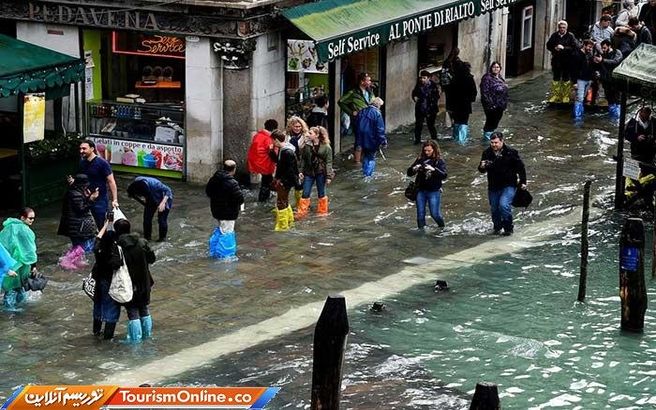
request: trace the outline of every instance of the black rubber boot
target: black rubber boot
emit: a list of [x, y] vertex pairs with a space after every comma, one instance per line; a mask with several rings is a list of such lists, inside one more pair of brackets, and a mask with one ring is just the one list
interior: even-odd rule
[[106, 322], [103, 336], [104, 340], [110, 340], [113, 338], [115, 330], [116, 324], [115, 322]]
[[100, 320], [94, 319], [93, 322], [93, 334], [97, 336], [99, 336], [101, 333], [102, 325], [102, 321]]

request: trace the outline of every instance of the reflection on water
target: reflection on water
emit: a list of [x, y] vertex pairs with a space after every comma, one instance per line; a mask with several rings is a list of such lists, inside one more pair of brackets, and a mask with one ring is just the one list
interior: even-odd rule
[[[57, 236], [58, 206], [38, 210], [37, 232], [42, 270], [51, 278], [46, 292], [19, 315], [5, 314], [0, 324], [0, 397], [6, 397], [14, 386], [23, 383], [91, 383], [285, 313], [291, 308], [322, 300], [327, 296], [396, 273], [405, 267], [404, 260], [415, 257], [433, 259], [490, 241], [491, 225], [487, 211], [486, 180], [476, 169], [484, 144], [480, 140], [481, 112], [472, 115], [471, 140], [465, 147], [453, 144], [446, 130], [440, 129], [440, 144], [449, 169], [443, 196], [444, 230], [430, 225], [426, 232], [417, 231], [414, 204], [408, 204], [402, 193], [407, 184], [404, 171], [419, 151], [408, 134], [391, 135], [386, 160], [379, 159], [376, 175], [364, 182], [358, 169], [340, 160], [336, 181], [328, 188], [331, 214], [326, 218], [311, 217], [297, 223], [295, 232], [273, 234], [272, 204], [256, 205], [253, 192], [248, 192], [246, 209], [237, 223], [238, 263], [223, 263], [206, 259], [207, 242], [214, 225], [201, 187], [172, 183], [177, 197], [170, 219], [171, 242], [154, 245], [158, 260], [152, 268], [156, 283], [151, 306], [155, 323], [155, 338], [140, 346], [99, 342], [90, 336], [91, 306], [79, 285], [86, 272], [63, 272], [54, 266], [67, 241]], [[564, 404], [589, 408], [649, 405], [654, 396], [650, 357], [654, 354], [653, 332], [637, 337], [620, 335], [617, 295], [615, 260], [619, 217], [608, 217], [592, 225], [589, 300], [585, 305], [574, 304], [578, 266], [577, 230], [565, 230], [541, 247], [449, 274], [450, 292], [435, 294], [429, 284], [412, 289], [387, 302], [389, 310], [375, 315], [362, 306], [353, 311], [345, 373], [344, 408], [380, 408], [381, 402], [392, 408], [464, 408], [477, 380], [499, 382], [505, 409]], [[584, 180], [594, 178], [593, 196], [606, 209], [614, 182], [614, 127], [602, 116], [589, 116], [581, 127], [573, 126], [568, 112], [547, 109], [541, 101], [548, 79], [541, 78], [512, 91], [510, 113], [501, 121], [510, 143], [525, 159], [534, 204], [527, 210], [518, 210], [516, 229], [565, 214], [582, 199], [581, 187]], [[213, 366], [190, 372], [171, 382], [226, 385], [243, 384], [283, 385], [283, 389], [271, 408], [303, 407], [309, 404], [311, 329], [219, 359]], [[137, 226], [140, 209], [121, 194], [122, 207]], [[124, 337], [125, 327], [121, 323], [116, 334]], [[123, 190], [129, 179], [118, 178]]]

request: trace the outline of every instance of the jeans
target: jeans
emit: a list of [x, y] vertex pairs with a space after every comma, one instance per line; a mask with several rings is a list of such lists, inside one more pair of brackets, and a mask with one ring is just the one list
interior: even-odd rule
[[491, 209], [491, 214], [495, 232], [503, 229], [507, 232], [513, 232], [512, 202], [515, 196], [516, 188], [513, 186], [508, 186], [497, 190], [488, 190], [488, 196]]
[[432, 139], [437, 139], [437, 131], [435, 126], [436, 118], [437, 113], [432, 113], [426, 114], [415, 111], [415, 119], [416, 119], [414, 132], [415, 136], [415, 141], [418, 142], [421, 140], [421, 133], [423, 126], [425, 120]]
[[168, 225], [167, 220], [170, 209], [166, 209], [162, 212], [158, 212], [158, 204], [149, 202], [147, 202], [144, 209], [143, 224], [143, 228], [144, 238], [151, 241], [152, 233], [152, 220], [156, 211], [158, 215], [159, 239], [161, 240], [165, 240], [168, 232]]
[[312, 186], [316, 181], [317, 191], [317, 195], [319, 199], [325, 196], [326, 176], [325, 174], [317, 174], [314, 176], [305, 175], [303, 182], [303, 189], [302, 198], [309, 198], [311, 195]]
[[375, 165], [376, 151], [362, 150], [362, 168], [364, 176], [371, 176], [375, 169]]
[[504, 113], [504, 110], [499, 108], [499, 109], [484, 110], [485, 114], [486, 120], [483, 128], [484, 132], [491, 132], [495, 131]]
[[98, 197], [91, 208], [91, 211], [95, 221], [98, 229], [101, 229], [104, 224], [109, 203], [107, 197], [102, 198]]
[[580, 80], [580, 79], [576, 81], [577, 85], [576, 98], [576, 102], [581, 103], [585, 101], [586, 94], [592, 82], [591, 80]]
[[440, 208], [441, 204], [441, 190], [431, 191], [418, 190], [416, 203], [417, 207], [417, 222], [418, 228], [422, 229], [426, 224], [425, 220], [426, 214], [426, 204], [428, 203], [429, 210], [432, 217], [438, 225], [438, 226], [443, 227], [444, 223]]
[[120, 305], [109, 296], [109, 291], [111, 282], [109, 280], [101, 279], [97, 279], [94, 293], [93, 310], [93, 319], [106, 322], [115, 323], [119, 320], [120, 314]]

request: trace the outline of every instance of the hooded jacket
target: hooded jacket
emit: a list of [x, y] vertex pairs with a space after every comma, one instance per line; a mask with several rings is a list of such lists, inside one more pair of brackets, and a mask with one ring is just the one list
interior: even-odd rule
[[124, 259], [128, 269], [132, 283], [134, 293], [131, 301], [124, 304], [127, 307], [139, 307], [148, 305], [150, 301], [151, 288], [154, 284], [148, 265], [154, 263], [156, 259], [154, 252], [150, 248], [146, 239], [140, 238], [137, 233], [122, 234], [118, 239], [118, 244], [122, 248]]
[[298, 164], [294, 146], [290, 143], [284, 143], [280, 149], [277, 156], [277, 164], [275, 178], [283, 184], [286, 189], [290, 189], [298, 186], [298, 175], [299, 177]]
[[371, 104], [370, 106], [360, 111], [356, 119], [356, 121], [358, 132], [358, 137], [360, 138], [363, 150], [371, 152], [377, 151], [381, 145], [387, 145], [387, 141], [385, 133], [385, 127], [383, 118], [379, 108]]
[[264, 175], [273, 175], [275, 168], [275, 163], [269, 156], [269, 147], [272, 143], [271, 134], [269, 131], [262, 129], [257, 132], [254, 136], [248, 151], [247, 158], [248, 169], [250, 173], [258, 173]]
[[211, 177], [206, 186], [206, 194], [210, 199], [210, 204], [212, 216], [219, 221], [224, 220], [235, 220], [238, 218], [240, 207], [244, 202], [244, 198], [238, 183], [234, 177], [224, 170], [219, 170]]
[[91, 210], [93, 206], [93, 201], [89, 198], [85, 192], [89, 186], [88, 181], [80, 181], [76, 180], [69, 188], [65, 195], [57, 234], [72, 238], [89, 239], [94, 237], [97, 232], [97, 228]]
[[31, 228], [21, 220], [16, 218], [9, 218], [3, 222], [3, 228], [0, 232], [0, 244], [6, 249], [9, 254], [16, 262], [12, 268], [18, 275], [13, 277], [9, 276], [5, 276], [1, 287], [5, 290], [10, 290], [20, 288], [30, 275], [31, 266], [37, 262], [36, 243], [35, 235]]

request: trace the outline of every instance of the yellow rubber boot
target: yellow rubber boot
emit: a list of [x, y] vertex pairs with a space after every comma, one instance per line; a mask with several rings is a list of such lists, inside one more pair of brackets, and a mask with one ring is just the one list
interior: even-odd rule
[[548, 100], [549, 103], [556, 103], [560, 102], [560, 82], [556, 81], [552, 81], [551, 87], [550, 96]]
[[294, 215], [295, 220], [299, 220], [303, 218], [308, 214], [310, 207], [311, 202], [310, 198], [301, 198], [297, 207], [297, 211]]
[[287, 209], [280, 210], [276, 208], [273, 211], [276, 216], [274, 231], [285, 231], [289, 230], [289, 220], [287, 216]]
[[327, 215], [328, 213], [328, 198], [329, 197], [325, 196], [323, 197], [318, 199], [318, 203], [317, 212], [318, 215]]
[[569, 81], [564, 81], [563, 83], [562, 81], [561, 92], [561, 101], [564, 103], [569, 104], [571, 100], [571, 96], [573, 88], [573, 84]]
[[294, 228], [294, 213], [292, 209], [291, 205], [287, 205], [289, 206], [284, 210], [282, 211], [286, 212], [287, 216], [287, 221], [288, 229]]

